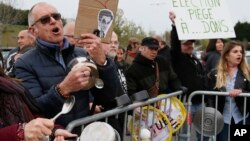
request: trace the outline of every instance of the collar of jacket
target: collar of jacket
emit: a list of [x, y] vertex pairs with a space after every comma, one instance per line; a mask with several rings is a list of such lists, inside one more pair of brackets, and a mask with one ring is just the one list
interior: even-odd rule
[[61, 51], [66, 53], [67, 54], [71, 54], [74, 50], [75, 47], [72, 45], [70, 45], [68, 41], [66, 40], [68, 39], [64, 39], [64, 45], [62, 49], [60, 50], [60, 47], [58, 45], [46, 42], [42, 40], [38, 39], [36, 41], [36, 48], [40, 51], [44, 53], [49, 56], [53, 56], [53, 58], [55, 57], [55, 53], [58, 52], [60, 52]]
[[55, 44], [47, 42], [43, 40], [39, 39], [36, 40], [36, 47], [44, 52], [44, 51], [47, 52], [52, 52], [54, 54], [55, 52], [59, 52], [62, 51], [67, 50], [67, 52], [71, 50], [73, 51], [74, 50], [74, 46], [69, 44], [68, 40], [65, 37], [63, 40], [63, 48], [61, 49], [58, 44]]
[[[48, 42], [45, 41], [38, 38], [36, 41], [38, 45], [39, 45], [44, 48], [52, 48], [57, 50], [60, 49], [60, 46], [57, 44], [52, 43]], [[61, 50], [67, 49], [69, 47], [69, 43], [67, 39], [65, 37], [63, 40], [63, 48]]]
[[142, 53], [137, 53], [139, 54], [135, 57], [134, 62], [137, 63], [147, 66], [155, 66], [155, 62], [157, 62], [157, 58], [156, 56], [155, 60], [150, 60], [145, 57], [142, 55], [140, 54]]

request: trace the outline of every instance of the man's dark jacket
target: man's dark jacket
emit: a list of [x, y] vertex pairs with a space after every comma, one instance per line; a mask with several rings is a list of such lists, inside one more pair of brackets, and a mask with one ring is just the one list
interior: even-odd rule
[[140, 54], [138, 54], [131, 65], [126, 72], [126, 77], [128, 89], [128, 94], [131, 95], [142, 90], [147, 90], [155, 84], [156, 76], [155, 61], [158, 63], [160, 75], [160, 79], [159, 94], [165, 94], [173, 91], [180, 90], [180, 86], [181, 86], [180, 82], [176, 74], [173, 70], [170, 64], [163, 58], [159, 56], [153, 61], [146, 58]]
[[[186, 87], [188, 89], [187, 93], [188, 95], [194, 91], [199, 90], [205, 90], [205, 72], [202, 65], [197, 57], [193, 55], [192, 58], [190, 55], [182, 53], [181, 50], [181, 43], [178, 37], [177, 31], [175, 26], [172, 26], [171, 37], [171, 56], [173, 68], [176, 73], [182, 84], [182, 86]], [[192, 103], [196, 104], [201, 102], [201, 98], [202, 97], [196, 96], [192, 99]]]
[[[22, 80], [23, 84], [30, 92], [33, 97], [37, 102], [45, 117], [50, 118], [54, 116], [61, 111], [64, 100], [64, 98], [59, 95], [55, 89], [55, 86], [63, 80], [69, 71], [63, 67], [55, 58], [55, 52], [59, 50], [59, 48], [51, 48], [43, 46], [37, 43], [35, 48], [24, 54], [16, 63], [16, 74], [17, 78]], [[104, 88], [102, 89], [92, 88], [90, 91], [94, 96], [97, 103], [108, 107], [108, 103], [112, 101], [117, 94], [119, 86], [119, 80], [116, 73], [114, 62], [108, 58], [108, 62], [106, 66], [98, 66], [99, 76], [104, 82]], [[90, 114], [89, 105], [89, 90], [82, 90], [77, 92], [70, 93], [75, 96], [76, 100], [75, 104], [73, 108], [70, 112], [59, 117], [56, 121], [56, 123], [65, 126], [71, 121], [80, 118], [82, 118]], [[62, 55], [66, 66], [70, 61], [76, 57], [81, 56], [86, 56], [86, 52], [81, 48], [70, 46], [62, 51]]]

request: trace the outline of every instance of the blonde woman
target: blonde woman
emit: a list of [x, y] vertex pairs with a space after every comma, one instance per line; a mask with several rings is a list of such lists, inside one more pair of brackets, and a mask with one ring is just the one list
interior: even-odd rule
[[[231, 124], [243, 124], [243, 120], [245, 119], [247, 124], [249, 123], [249, 106], [250, 104], [248, 99], [246, 110], [247, 115], [243, 115], [244, 105], [244, 97], [237, 97], [243, 92], [250, 92], [250, 82], [249, 84], [250, 76], [250, 71], [248, 67], [247, 63], [245, 59], [245, 52], [244, 47], [241, 43], [234, 41], [230, 41], [224, 48], [221, 55], [217, 69], [209, 73], [209, 78], [214, 83], [211, 83], [214, 90], [230, 92], [228, 96], [218, 96], [218, 110], [223, 114], [224, 120], [224, 127], [221, 133], [217, 136], [217, 140], [222, 141], [227, 141], [229, 135], [229, 128]], [[214, 106], [215, 99], [209, 98], [209, 106]]]

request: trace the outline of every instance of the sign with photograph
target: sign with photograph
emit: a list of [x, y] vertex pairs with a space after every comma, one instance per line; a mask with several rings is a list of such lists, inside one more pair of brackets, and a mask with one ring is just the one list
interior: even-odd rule
[[180, 40], [193, 39], [198, 39], [221, 38], [231, 38], [235, 37], [235, 32], [230, 17], [227, 4], [225, 0], [172, 0], [173, 11], [175, 12], [176, 16], [175, 24], [176, 24], [178, 35]]
[[77, 39], [82, 33], [94, 33], [99, 36], [102, 40], [102, 42], [109, 43], [113, 29], [113, 25], [118, 4], [118, 0], [79, 0], [79, 4], [77, 16], [76, 20], [75, 31], [74, 35]]

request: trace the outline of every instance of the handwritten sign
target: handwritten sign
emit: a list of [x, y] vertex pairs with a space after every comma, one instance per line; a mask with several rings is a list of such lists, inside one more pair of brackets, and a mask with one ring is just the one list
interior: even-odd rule
[[109, 43], [112, 33], [113, 29], [113, 25], [118, 4], [118, 0], [79, 0], [79, 4], [77, 16], [76, 20], [75, 31], [74, 35], [77, 39], [82, 33], [92, 33], [97, 31], [97, 33], [102, 40], [102, 42]]
[[235, 37], [235, 34], [228, 10], [228, 8], [225, 0], [172, 0], [172, 3], [173, 9], [176, 14], [176, 18], [175, 22], [177, 29], [178, 35], [180, 40], [193, 39], [198, 39], [221, 38], [228, 38]]

